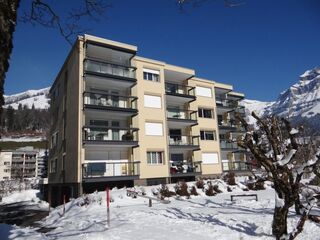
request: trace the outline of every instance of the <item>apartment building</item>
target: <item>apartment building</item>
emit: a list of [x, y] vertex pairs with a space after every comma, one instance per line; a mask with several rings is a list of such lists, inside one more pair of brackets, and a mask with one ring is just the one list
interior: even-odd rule
[[[217, 177], [223, 172], [219, 136], [219, 124], [220, 115], [231, 117], [230, 107], [226, 110], [220, 107], [216, 97], [241, 99], [244, 95], [232, 91], [232, 86], [196, 77], [195, 70], [169, 64], [164, 62], [137, 56], [137, 46], [117, 42], [88, 35], [78, 36], [78, 38], [61, 69], [50, 91], [51, 97], [52, 122], [49, 157], [49, 199], [53, 205], [58, 204], [64, 194], [68, 197], [75, 197], [82, 193], [115, 186], [149, 185], [167, 182], [175, 182], [181, 179], [193, 180], [197, 177]], [[234, 157], [229, 161], [234, 161]]]
[[16, 150], [6, 150], [0, 152], [0, 180], [18, 179], [25, 178], [32, 178], [37, 177], [37, 169], [38, 151], [33, 149], [32, 147], [23, 147], [25, 148], [20, 148]]

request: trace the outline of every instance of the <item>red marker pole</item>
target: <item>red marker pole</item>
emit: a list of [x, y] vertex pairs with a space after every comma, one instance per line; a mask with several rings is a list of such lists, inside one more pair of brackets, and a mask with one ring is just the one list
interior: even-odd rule
[[107, 222], [109, 228], [110, 226], [110, 191], [108, 187], [106, 189], [106, 193], [107, 209]]

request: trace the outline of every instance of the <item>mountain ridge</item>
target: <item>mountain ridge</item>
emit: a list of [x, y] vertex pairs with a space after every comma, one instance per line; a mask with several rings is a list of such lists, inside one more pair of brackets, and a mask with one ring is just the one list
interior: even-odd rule
[[[280, 93], [276, 101], [272, 102], [265, 102], [247, 99], [243, 100], [241, 104], [245, 106], [246, 110], [246, 116], [251, 115], [251, 111], [255, 111], [260, 116], [275, 115], [288, 118], [295, 124], [302, 124], [307, 125], [318, 132], [320, 128], [320, 67], [316, 67], [306, 71], [301, 75], [299, 77], [299, 81], [284, 91]], [[249, 116], [247, 120], [251, 123], [255, 122], [253, 118]]]
[[49, 94], [50, 87], [40, 89], [36, 90], [28, 90], [20, 93], [9, 95], [4, 95], [4, 97], [5, 103], [4, 108], [8, 108], [10, 106], [14, 108], [14, 109], [18, 109], [19, 105], [25, 106], [26, 104], [31, 109], [33, 105], [36, 109], [47, 109], [50, 107], [50, 103]]

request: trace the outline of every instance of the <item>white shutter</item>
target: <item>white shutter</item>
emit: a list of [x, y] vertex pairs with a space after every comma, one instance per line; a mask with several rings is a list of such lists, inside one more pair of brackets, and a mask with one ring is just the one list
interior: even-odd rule
[[144, 95], [144, 105], [145, 107], [156, 108], [161, 108], [161, 98], [160, 96]]
[[162, 136], [163, 134], [163, 132], [162, 123], [145, 123], [145, 133], [146, 135], [155, 136]]
[[202, 164], [218, 164], [219, 162], [218, 154], [216, 153], [202, 153]]
[[154, 74], [160, 75], [160, 71], [159, 70], [155, 70], [144, 68], [143, 67], [143, 72], [146, 72]]
[[212, 90], [211, 88], [196, 86], [196, 95], [199, 96], [208, 97], [212, 97]]

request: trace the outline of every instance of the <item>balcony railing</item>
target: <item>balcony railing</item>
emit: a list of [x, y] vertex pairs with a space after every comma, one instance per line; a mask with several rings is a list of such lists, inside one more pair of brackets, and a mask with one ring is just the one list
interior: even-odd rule
[[230, 142], [223, 140], [221, 140], [220, 143], [220, 147], [223, 149], [238, 149], [238, 144], [235, 142]]
[[183, 135], [169, 135], [169, 145], [172, 146], [199, 146], [199, 136]]
[[90, 92], [85, 92], [84, 95], [84, 104], [87, 105], [91, 105], [103, 107], [108, 107], [124, 109], [137, 109], [137, 97], [132, 97], [109, 94], [105, 94]]
[[235, 120], [228, 120], [226, 121], [218, 121], [218, 126], [222, 128], [224, 127], [227, 128], [234, 128], [236, 130], [241, 131], [245, 131], [244, 127], [237, 121]]
[[167, 94], [180, 95], [186, 95], [191, 97], [195, 97], [195, 87], [193, 87], [185, 85], [181, 85], [173, 83], [165, 83], [165, 89]]
[[133, 142], [138, 141], [138, 129], [136, 128], [132, 128], [112, 127], [90, 126], [86, 126], [82, 129], [84, 130], [84, 135], [83, 139], [89, 141], [110, 141], [129, 142]]
[[170, 161], [171, 164], [170, 169], [170, 173], [171, 175], [188, 174], [201, 174], [202, 171], [201, 166], [201, 161], [194, 162], [186, 161], [188, 160], [185, 160], [181, 161]]
[[125, 66], [112, 63], [101, 62], [96, 60], [86, 59], [84, 63], [84, 67], [85, 71], [90, 72], [106, 75], [110, 75], [123, 77], [130, 78], [135, 78], [135, 67]]
[[224, 162], [222, 163], [223, 171], [248, 171], [250, 170], [250, 166], [245, 162], [235, 161], [231, 161], [229, 162]]
[[131, 176], [138, 176], [140, 173], [140, 163], [139, 161], [136, 161], [132, 162], [102, 162], [89, 163], [83, 164], [83, 178], [89, 178], [108, 177]]
[[234, 100], [227, 99], [216, 97], [216, 105], [219, 107], [231, 108], [233, 109], [238, 107], [238, 102]]
[[186, 120], [190, 120], [197, 121], [197, 111], [181, 110], [174, 109], [168, 108], [167, 111], [167, 118], [176, 119]]

